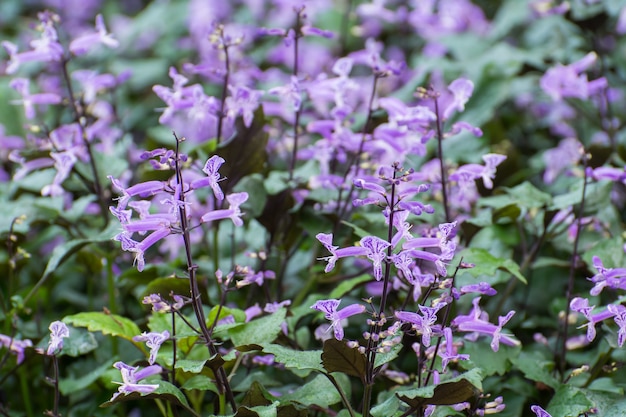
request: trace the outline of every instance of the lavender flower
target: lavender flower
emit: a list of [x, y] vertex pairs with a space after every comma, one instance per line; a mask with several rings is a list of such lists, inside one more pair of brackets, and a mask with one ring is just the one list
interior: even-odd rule
[[550, 414], [541, 407], [537, 405], [532, 405], [530, 408], [532, 409], [530, 410], [536, 414], [536, 417], [552, 417], [552, 415]]
[[234, 87], [230, 85], [228, 87], [231, 93], [231, 96], [227, 97], [225, 102], [227, 118], [234, 120], [238, 116], [242, 116], [245, 127], [249, 127], [252, 123], [254, 112], [259, 107], [259, 99], [263, 96], [263, 91], [250, 89], [244, 86], [238, 86]]
[[30, 45], [33, 49], [29, 51], [18, 53], [18, 47], [12, 43], [4, 40], [2, 44], [10, 58], [9, 64], [6, 69], [6, 74], [12, 74], [16, 72], [21, 64], [28, 62], [44, 62], [61, 61], [63, 54], [63, 47], [58, 41], [58, 36], [54, 26], [54, 20], [58, 20], [58, 16], [48, 13], [39, 13], [38, 17], [41, 23], [41, 37], [30, 42]]
[[69, 337], [69, 330], [65, 323], [59, 321], [55, 321], [50, 324], [49, 329], [51, 333], [50, 335], [50, 339], [47, 351], [47, 355], [54, 355], [55, 353], [63, 348], [63, 339]]
[[560, 101], [566, 98], [578, 98], [584, 100], [604, 89], [609, 85], [605, 77], [601, 77], [592, 81], [588, 81], [587, 76], [583, 72], [593, 65], [597, 59], [597, 54], [594, 52], [590, 52], [578, 61], [566, 66], [559, 64], [555, 67], [549, 69], [542, 77], [540, 81], [541, 88], [551, 97], [553, 101]]
[[140, 342], [146, 342], [146, 346], [151, 349], [150, 350], [149, 362], [152, 366], [156, 360], [156, 356], [161, 345], [170, 338], [170, 334], [166, 329], [162, 332], [150, 332], [148, 333], [144, 332], [140, 335], [133, 337], [133, 341]]
[[512, 317], [516, 311], [511, 311], [504, 316], [500, 316], [498, 320], [498, 326], [487, 321], [488, 315], [482, 311], [479, 306], [480, 297], [473, 299], [473, 308], [469, 315], [460, 315], [452, 320], [451, 325], [460, 331], [473, 333], [475, 337], [481, 334], [491, 336], [492, 338], [491, 347], [494, 352], [498, 352], [500, 342], [512, 346], [516, 346], [521, 343], [512, 337], [502, 334], [503, 327]]
[[75, 39], [70, 43], [69, 48], [72, 53], [76, 55], [83, 55], [99, 44], [103, 44], [111, 48], [118, 48], [119, 43], [111, 34], [107, 32], [102, 15], [98, 14], [95, 21], [95, 26], [96, 32], [83, 35]]
[[462, 112], [465, 109], [465, 105], [473, 93], [474, 85], [472, 81], [462, 78], [460, 78], [453, 81], [448, 87], [449, 91], [451, 91], [453, 95], [452, 102], [447, 105], [443, 113], [443, 118], [448, 120], [454, 111]]
[[25, 357], [25, 348], [33, 346], [32, 341], [28, 339], [18, 340], [12, 337], [0, 334], [0, 346], [6, 347], [9, 351], [17, 356], [17, 363], [18, 365], [22, 363]]
[[110, 401], [112, 401], [121, 394], [129, 394], [133, 392], [138, 392], [142, 394], [147, 394], [156, 390], [160, 386], [157, 384], [140, 384], [139, 381], [148, 377], [162, 372], [162, 368], [157, 365], [151, 365], [139, 371], [139, 367], [133, 367], [118, 360], [113, 366], [119, 370], [120, 370], [123, 382], [122, 383], [114, 382], [120, 384], [118, 392], [113, 395]]
[[215, 210], [205, 214], [201, 218], [202, 222], [209, 222], [221, 219], [230, 218], [235, 226], [242, 226], [244, 221], [240, 218], [243, 214], [240, 209], [240, 205], [247, 201], [248, 197], [248, 193], [244, 192], [234, 193], [227, 196], [226, 198], [230, 205], [229, 209]]
[[492, 181], [495, 177], [496, 167], [506, 159], [505, 155], [494, 154], [490, 153], [482, 156], [482, 158], [485, 162], [484, 166], [477, 164], [467, 164], [460, 167], [450, 176], [450, 180], [457, 181], [464, 184], [470, 183], [476, 179], [482, 178], [485, 188], [489, 189], [493, 188], [493, 183]]
[[331, 321], [330, 327], [334, 330], [334, 335], [337, 340], [342, 340], [344, 336], [344, 331], [341, 322], [351, 316], [362, 313], [366, 310], [365, 306], [357, 304], [352, 304], [340, 310], [337, 309], [341, 301], [338, 299], [329, 299], [327, 300], [320, 300], [313, 304], [310, 308], [323, 312], [326, 318]]
[[593, 296], [600, 294], [605, 287], [613, 289], [626, 289], [626, 268], [605, 268], [600, 257], [594, 256], [593, 259], [593, 265], [599, 273], [588, 279], [595, 284], [590, 293]]
[[224, 195], [219, 185], [219, 181], [224, 180], [220, 176], [218, 170], [225, 161], [222, 157], [215, 155], [207, 160], [202, 170], [207, 176], [207, 178], [196, 180], [191, 183], [191, 189], [197, 189], [209, 185], [213, 191], [215, 198], [219, 200], [224, 200]]
[[445, 351], [440, 354], [442, 361], [442, 371], [446, 370], [447, 366], [451, 361], [462, 360], [469, 360], [470, 355], [466, 354], [459, 354], [457, 350], [453, 340], [452, 329], [448, 327], [443, 329], [443, 334], [445, 338]]
[[53, 93], [48, 93], [30, 94], [29, 87], [30, 80], [24, 78], [15, 78], [10, 82], [9, 86], [18, 92], [22, 96], [22, 100], [15, 100], [10, 102], [13, 104], [23, 104], [25, 115], [27, 119], [31, 119], [35, 118], [35, 105], [57, 104], [61, 102], [61, 97]]
[[433, 333], [440, 333], [439, 325], [435, 326], [437, 319], [437, 312], [447, 304], [445, 303], [438, 303], [433, 307], [429, 307], [420, 305], [419, 308], [421, 314], [404, 311], [396, 311], [395, 315], [400, 321], [412, 324], [413, 328], [422, 336], [422, 344], [426, 347], [430, 346]]

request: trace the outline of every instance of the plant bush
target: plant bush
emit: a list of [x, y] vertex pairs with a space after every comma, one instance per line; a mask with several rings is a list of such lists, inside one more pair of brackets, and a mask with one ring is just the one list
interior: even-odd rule
[[163, 415], [300, 416], [618, 416], [626, 414], [624, 366], [626, 333], [625, 151], [626, 1], [517, 1], [249, 1], [170, 0], [150, 2], [7, 0], [0, 5], [0, 30], [4, 52], [0, 60], [0, 236], [4, 244], [0, 256], [0, 414], [7, 416]]

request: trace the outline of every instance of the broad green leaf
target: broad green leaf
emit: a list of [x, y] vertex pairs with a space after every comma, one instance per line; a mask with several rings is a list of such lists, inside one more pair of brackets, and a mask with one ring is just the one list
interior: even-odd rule
[[[612, 182], [606, 181], [595, 183], [588, 183], [585, 192], [585, 214], [593, 214], [605, 206], [610, 199], [610, 194], [612, 187]], [[554, 201], [550, 207], [551, 210], [559, 210], [580, 204], [582, 200], [582, 193], [583, 189], [581, 180], [567, 193], [554, 197]]]
[[364, 354], [360, 352], [356, 347], [352, 348], [348, 347], [345, 341], [341, 341], [331, 338], [324, 342], [322, 357], [322, 363], [324, 368], [329, 372], [340, 372], [348, 375], [357, 377], [365, 382], [366, 368], [366, 359]]
[[395, 344], [388, 352], [382, 353], [377, 353], [374, 366], [377, 368], [396, 359], [402, 349], [402, 344]]
[[305, 384], [301, 387], [292, 392], [279, 397], [281, 404], [298, 403], [307, 406], [316, 406], [326, 408], [333, 404], [339, 403], [341, 398], [333, 384], [323, 375], [318, 375], [312, 380]]
[[450, 380], [436, 385], [410, 390], [397, 392], [397, 394], [400, 399], [411, 406], [417, 409], [427, 405], [451, 405], [466, 401], [475, 396], [482, 390], [482, 374], [480, 369], [473, 369]]
[[356, 287], [362, 284], [372, 281], [373, 279], [371, 275], [363, 275], [343, 281], [332, 290], [328, 297], [332, 299], [339, 299], [351, 291]]
[[612, 238], [599, 240], [594, 246], [583, 253], [582, 256], [583, 260], [587, 263], [589, 269], [595, 273], [595, 269], [593, 266], [592, 258], [597, 255], [602, 261], [605, 267], [609, 268], [624, 267], [624, 239], [620, 236]]
[[[605, 392], [594, 390], [579, 390], [585, 395], [586, 399], [593, 403], [594, 413], [595, 415], [605, 417], [623, 417], [626, 413], [626, 396], [625, 398], [622, 392], [621, 394]], [[552, 410], [552, 403], [551, 401], [549, 409]], [[581, 406], [585, 405], [584, 401], [581, 401]]]
[[467, 248], [458, 255], [463, 258], [464, 262], [475, 264], [475, 267], [467, 269], [464, 271], [475, 277], [485, 276], [494, 276], [498, 269], [506, 271], [513, 275], [519, 280], [525, 284], [527, 284], [527, 279], [520, 273], [519, 265], [510, 259], [498, 258], [490, 254], [487, 250], [479, 248]]
[[194, 375], [194, 376], [185, 381], [181, 387], [182, 390], [188, 390], [210, 391], [214, 393], [218, 393], [218, 389], [213, 379], [205, 375]]
[[554, 367], [554, 362], [547, 360], [538, 352], [529, 352], [523, 351], [516, 357], [510, 358], [510, 360], [526, 377], [532, 381], [536, 381], [556, 389], [562, 384], [554, 377], [551, 371]]
[[[589, 399], [583, 390], [580, 389], [571, 385], [560, 385], [556, 391], [546, 410], [553, 416], [578, 416], [584, 413], [589, 413], [594, 406], [594, 402]], [[600, 415], [605, 416], [605, 414], [598, 414]]]
[[164, 300], [173, 301], [170, 297], [170, 292], [179, 295], [188, 295], [190, 292], [190, 286], [188, 278], [161, 277], [150, 281], [142, 293], [142, 298], [151, 294], [159, 294]]
[[255, 319], [247, 323], [233, 326], [225, 326], [216, 328], [215, 333], [216, 337], [229, 337], [236, 348], [242, 348], [248, 346], [259, 346], [255, 349], [260, 349], [262, 345], [269, 344], [273, 342], [282, 330], [280, 325], [285, 321], [286, 311], [283, 307], [269, 315]]
[[74, 357], [77, 357], [85, 354], [97, 349], [98, 343], [93, 334], [83, 329], [70, 328], [70, 336], [64, 339], [62, 354]]
[[204, 367], [206, 360], [197, 360], [185, 359], [181, 359], [176, 361], [175, 368], [187, 372], [196, 373], [200, 373]]
[[96, 368], [89, 370], [83, 375], [79, 377], [74, 376], [70, 378], [62, 378], [59, 382], [59, 390], [61, 394], [65, 396], [83, 390], [88, 387], [93, 383], [108, 370], [113, 366], [109, 363], [104, 363]]
[[460, 361], [459, 365], [466, 369], [478, 368], [482, 369], [485, 376], [490, 376], [494, 374], [503, 375], [511, 368], [511, 359], [518, 356], [521, 350], [521, 346], [513, 347], [501, 344], [498, 351], [494, 352], [487, 341], [481, 340], [470, 343], [465, 343], [460, 353], [469, 354], [471, 358], [467, 361]]
[[[305, 377], [313, 370], [320, 372], [324, 372], [324, 368], [322, 364], [321, 356], [322, 352], [321, 350], [309, 351], [299, 351], [275, 344], [271, 344], [263, 346], [263, 353], [273, 354], [275, 362], [283, 364], [288, 369], [297, 374], [298, 376]], [[306, 372], [295, 372], [297, 370]]]
[[270, 405], [258, 406], [251, 407], [243, 406], [239, 407], [234, 417], [277, 417], [278, 413], [277, 406], [280, 403], [276, 402]]
[[254, 381], [240, 403], [241, 406], [248, 407], [264, 406], [268, 405], [272, 403], [273, 395], [268, 392], [258, 381]]
[[132, 320], [118, 315], [99, 312], [84, 312], [73, 315], [64, 317], [63, 321], [77, 327], [86, 327], [90, 332], [98, 331], [106, 335], [118, 336], [131, 341], [133, 337], [139, 335], [141, 332], [137, 325]]
[[369, 236], [373, 233], [367, 231], [356, 225], [352, 223], [342, 220], [341, 223], [353, 229], [355, 235], [361, 238], [368, 236]]

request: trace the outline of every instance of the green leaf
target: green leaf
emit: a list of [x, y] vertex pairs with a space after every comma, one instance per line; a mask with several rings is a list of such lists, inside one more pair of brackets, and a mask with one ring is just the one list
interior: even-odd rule
[[[593, 403], [594, 415], [605, 417], [623, 417], [626, 413], [626, 397], [622, 394], [611, 393], [592, 390], [583, 390], [579, 390], [584, 393], [585, 397]], [[549, 409], [552, 410], [552, 403], [551, 401]], [[584, 406], [584, 402], [581, 401], [581, 406]]]
[[483, 340], [479, 340], [471, 343], [465, 343], [460, 353], [469, 354], [471, 358], [467, 361], [460, 361], [459, 365], [466, 369], [478, 368], [482, 369], [485, 376], [490, 376], [494, 374], [503, 375], [511, 368], [511, 359], [518, 356], [521, 350], [521, 346], [517, 346], [513, 347], [501, 344], [499, 350], [495, 353], [491, 348], [489, 343]]
[[372, 276], [366, 274], [353, 278], [343, 281], [332, 290], [328, 298], [335, 299], [339, 299], [351, 291], [356, 287], [362, 284], [372, 281]]
[[74, 357], [81, 356], [96, 349], [99, 346], [93, 334], [83, 329], [70, 328], [70, 336], [64, 339], [62, 354]]
[[539, 382], [555, 389], [556, 389], [562, 384], [552, 375], [551, 371], [554, 367], [554, 363], [544, 358], [540, 352], [529, 352], [523, 351], [516, 357], [510, 358], [511, 362], [529, 379], [533, 381]]
[[374, 365], [375, 369], [383, 365], [392, 361], [397, 358], [399, 354], [402, 349], [402, 344], [395, 344], [388, 352], [380, 353], [376, 355], [375, 363]]
[[166, 300], [171, 301], [170, 295], [171, 291], [175, 294], [188, 294], [190, 291], [190, 287], [189, 280], [185, 278], [165, 277], [161, 277], [153, 280], [147, 285], [142, 293], [142, 298], [151, 294], [158, 294]]
[[[584, 391], [571, 385], [560, 385], [556, 391], [546, 410], [553, 416], [578, 416], [584, 413], [588, 413], [594, 407], [594, 403], [587, 396]], [[604, 417], [606, 415], [602, 413], [600, 415]]]
[[401, 391], [396, 394], [403, 401], [413, 408], [419, 409], [427, 405], [451, 405], [466, 401], [475, 396], [482, 390], [482, 372], [478, 369], [473, 369], [450, 380], [436, 385], [405, 391]]
[[314, 379], [292, 392], [284, 395], [279, 398], [281, 404], [288, 404], [289, 402], [298, 403], [307, 406], [315, 405], [322, 408], [326, 408], [341, 401], [341, 398], [333, 384], [323, 375], [317, 375]]
[[176, 360], [176, 364], [175, 368], [186, 372], [195, 373], [200, 373], [205, 366], [206, 360], [198, 360], [184, 359]]
[[212, 378], [205, 375], [194, 375], [194, 376], [185, 381], [181, 388], [183, 390], [189, 391], [192, 390], [206, 391], [210, 391], [217, 394], [218, 392], [217, 386]]
[[101, 332], [105, 335], [118, 336], [131, 341], [133, 337], [139, 335], [141, 332], [137, 325], [130, 319], [114, 314], [108, 314], [101, 312], [84, 312], [73, 315], [64, 317], [63, 321], [77, 327], [85, 327], [92, 332], [97, 331]]
[[234, 417], [277, 417], [278, 413], [277, 406], [280, 403], [276, 402], [268, 405], [251, 407], [243, 406], [239, 407]]
[[273, 396], [257, 381], [255, 381], [251, 384], [250, 388], [241, 401], [240, 405], [246, 407], [266, 406], [272, 403]]
[[[324, 372], [324, 369], [321, 358], [322, 352], [321, 350], [309, 351], [299, 351], [275, 344], [270, 344], [263, 347], [263, 353], [273, 354], [275, 362], [283, 364], [287, 368], [301, 377], [306, 377], [313, 370], [320, 372]], [[294, 372], [296, 371], [306, 371], [304, 372]]]
[[354, 233], [360, 238], [366, 237], [371, 235], [371, 233], [352, 223], [342, 220], [341, 223], [353, 229]]
[[262, 345], [267, 345], [273, 342], [282, 330], [280, 325], [285, 321], [286, 313], [286, 309], [282, 308], [269, 315], [256, 319], [244, 324], [239, 324], [231, 327], [225, 326], [216, 328], [215, 333], [216, 337], [230, 337], [236, 349], [241, 349], [250, 346], [260, 350]]
[[519, 280], [525, 284], [527, 284], [527, 279], [520, 273], [519, 265], [510, 259], [498, 258], [490, 254], [487, 250], [479, 248], [467, 248], [458, 255], [463, 258], [464, 262], [475, 264], [474, 268], [465, 269], [465, 272], [475, 277], [485, 276], [494, 276], [498, 269], [506, 271], [513, 275]]
[[357, 377], [365, 382], [366, 368], [366, 359], [364, 354], [360, 352], [357, 347], [352, 348], [348, 347], [345, 341], [341, 341], [331, 338], [324, 342], [322, 357], [322, 363], [324, 368], [329, 372], [340, 372], [348, 375]]
[[61, 394], [65, 396], [86, 389], [108, 370], [113, 366], [109, 363], [105, 363], [90, 371], [80, 377], [63, 378], [59, 382], [59, 390]]
[[592, 259], [594, 256], [598, 256], [602, 260], [604, 267], [611, 268], [622, 267], [624, 264], [624, 239], [620, 236], [618, 236], [613, 238], [600, 240], [592, 247], [583, 253], [582, 257], [589, 267], [590, 271], [594, 271]]

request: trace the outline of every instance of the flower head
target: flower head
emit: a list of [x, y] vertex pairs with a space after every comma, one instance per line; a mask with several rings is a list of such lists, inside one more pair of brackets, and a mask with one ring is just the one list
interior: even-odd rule
[[338, 340], [342, 340], [344, 336], [344, 331], [341, 322], [351, 316], [362, 313], [367, 309], [364, 306], [359, 304], [352, 304], [340, 310], [337, 309], [341, 301], [338, 299], [329, 299], [327, 300], [320, 300], [313, 304], [310, 308], [323, 312], [326, 318], [331, 321], [331, 327], [334, 331], [335, 338]]
[[150, 353], [149, 362], [152, 366], [156, 360], [156, 358], [159, 349], [162, 344], [170, 338], [170, 334], [166, 329], [162, 332], [150, 332], [148, 333], [144, 332], [140, 335], [133, 337], [133, 341], [140, 342], [146, 342], [146, 346], [150, 349]]
[[157, 389], [160, 385], [156, 384], [140, 384], [139, 381], [150, 376], [161, 373], [162, 369], [159, 365], [152, 365], [140, 370], [139, 367], [135, 367], [125, 364], [124, 362], [118, 361], [113, 366], [119, 370], [120, 370], [123, 382], [119, 384], [118, 392], [113, 395], [110, 401], [113, 401], [120, 393], [127, 394], [137, 392], [144, 394], [150, 393]]
[[49, 329], [51, 333], [50, 338], [49, 345], [47, 351], [47, 355], [52, 355], [63, 348], [63, 339], [69, 337], [69, 330], [65, 323], [59, 321], [55, 321], [50, 324]]

